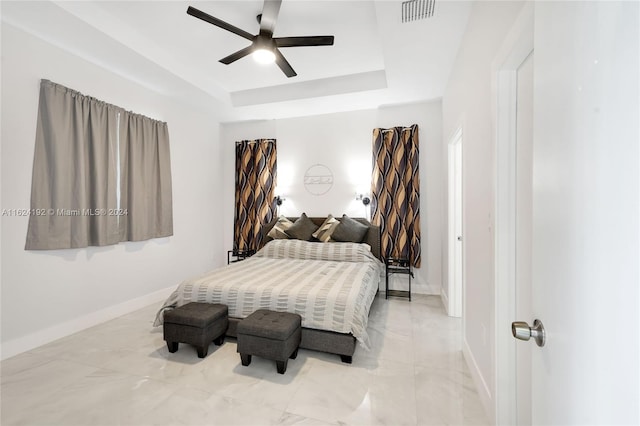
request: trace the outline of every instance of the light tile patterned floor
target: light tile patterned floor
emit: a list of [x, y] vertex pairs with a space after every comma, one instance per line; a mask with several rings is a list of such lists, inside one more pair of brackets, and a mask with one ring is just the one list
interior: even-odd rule
[[255, 357], [249, 367], [243, 367], [236, 351], [236, 341], [230, 337], [222, 347], [210, 346], [208, 356], [203, 360], [198, 358], [194, 348], [181, 344], [178, 353], [168, 354], [160, 329], [150, 326], [159, 305], [154, 305], [1, 362], [1, 425], [346, 425], [447, 425], [486, 424], [487, 420], [461, 352], [461, 320], [446, 316], [439, 297], [415, 295], [412, 302], [402, 299], [386, 299], [380, 294], [373, 303], [368, 330], [374, 348], [369, 352], [358, 346], [351, 365], [343, 364], [338, 356], [301, 349], [296, 360], [290, 360], [285, 376], [277, 374], [275, 363]]

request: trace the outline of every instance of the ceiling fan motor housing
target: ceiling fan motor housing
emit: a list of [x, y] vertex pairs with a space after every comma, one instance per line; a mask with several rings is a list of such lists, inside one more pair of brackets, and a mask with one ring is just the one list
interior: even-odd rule
[[278, 48], [285, 47], [316, 46], [329, 46], [334, 44], [334, 36], [312, 36], [282, 37], [272, 38], [282, 0], [265, 0], [262, 13], [256, 17], [260, 25], [260, 31], [258, 35], [254, 35], [193, 7], [189, 6], [187, 10], [188, 14], [223, 29], [224, 29], [251, 41], [251, 45], [244, 48], [218, 61], [228, 65], [250, 54], [260, 51], [271, 57], [270, 61], [274, 61], [287, 77], [293, 77], [297, 74]]
[[267, 50], [271, 51], [275, 51], [276, 45], [275, 41], [269, 35], [263, 34], [262, 32], [256, 36], [253, 42], [253, 45], [256, 50], [259, 49]]

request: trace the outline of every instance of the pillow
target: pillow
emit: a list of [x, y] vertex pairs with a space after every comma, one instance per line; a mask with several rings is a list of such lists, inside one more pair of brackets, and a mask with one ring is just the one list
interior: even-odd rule
[[266, 236], [276, 239], [288, 239], [289, 237], [286, 232], [294, 223], [285, 217], [281, 215]]
[[358, 243], [362, 242], [368, 230], [368, 226], [348, 217], [347, 215], [345, 215], [340, 219], [340, 223], [335, 229], [331, 236], [333, 240], [341, 242], [354, 242]]
[[368, 245], [360, 243], [342, 242], [344, 243], [330, 243], [326, 244], [308, 241], [279, 239], [268, 242], [264, 247], [253, 256], [259, 258], [286, 259], [321, 260], [339, 262], [371, 262], [377, 264], [376, 268], [381, 265], [380, 261], [373, 256]]
[[267, 237], [269, 233], [278, 221], [278, 217], [276, 216], [275, 215], [271, 221], [264, 224], [263, 225], [261, 229], [261, 232], [266, 242]]
[[339, 221], [330, 214], [329, 214], [327, 218], [319, 228], [311, 235], [315, 238], [322, 242], [326, 242], [330, 241], [332, 233], [335, 229], [340, 223]]
[[318, 228], [307, 216], [304, 212], [296, 221], [296, 222], [292, 225], [285, 231], [288, 236], [300, 240], [309, 241], [314, 233]]

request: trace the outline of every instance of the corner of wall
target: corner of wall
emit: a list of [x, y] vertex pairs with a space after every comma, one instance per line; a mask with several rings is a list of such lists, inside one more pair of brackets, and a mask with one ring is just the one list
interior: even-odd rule
[[449, 310], [449, 300], [448, 295], [444, 287], [441, 287], [440, 295], [445, 311], [448, 314], [446, 315], [450, 315]]

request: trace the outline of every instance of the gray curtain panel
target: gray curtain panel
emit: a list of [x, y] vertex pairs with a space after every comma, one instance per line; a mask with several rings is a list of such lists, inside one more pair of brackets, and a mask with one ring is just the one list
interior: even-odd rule
[[168, 133], [166, 124], [127, 112], [122, 109], [43, 79], [41, 83], [32, 179], [31, 208], [25, 249], [32, 250], [75, 248], [115, 244], [121, 241], [148, 239], [172, 234], [171, 183]]
[[43, 79], [41, 83], [32, 179], [31, 210], [37, 213], [30, 216], [25, 249], [53, 249], [108, 245], [120, 242], [117, 217], [104, 214], [90, 214], [117, 208], [116, 192], [117, 178], [117, 123], [118, 109], [105, 103]]
[[172, 200], [172, 190], [168, 128], [166, 124], [137, 114], [123, 113], [120, 119], [121, 181], [121, 209], [128, 213], [120, 216], [121, 224], [122, 241], [139, 241], [173, 235]]

